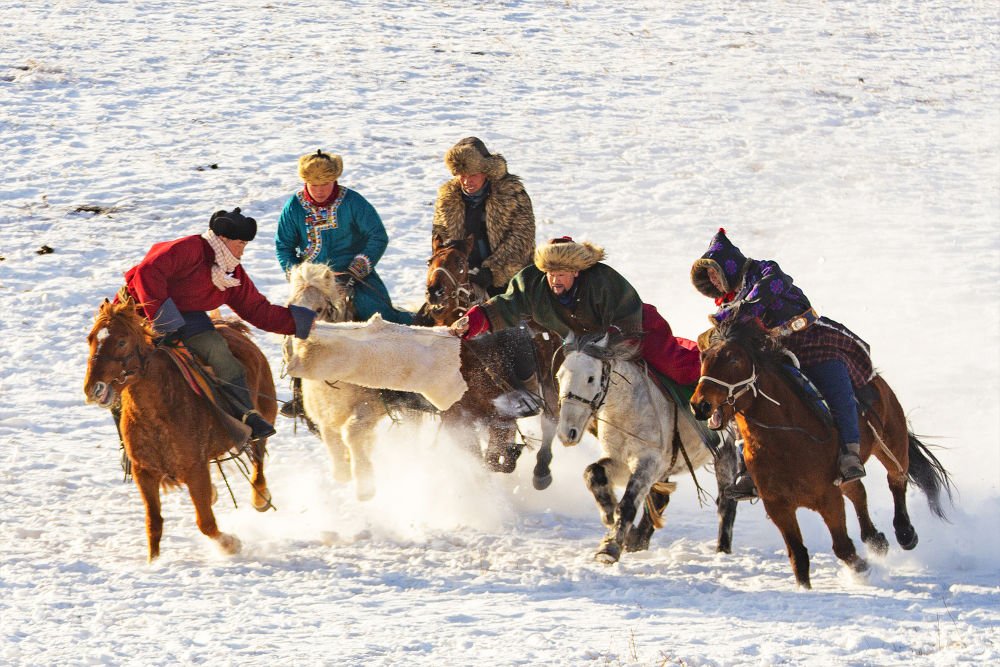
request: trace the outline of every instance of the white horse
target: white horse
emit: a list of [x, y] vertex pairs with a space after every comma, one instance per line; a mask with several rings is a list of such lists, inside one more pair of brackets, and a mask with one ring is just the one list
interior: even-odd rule
[[[668, 482], [670, 475], [690, 473], [712, 460], [712, 454], [692, 421], [679, 413], [681, 409], [649, 377], [644, 366], [632, 360], [637, 352], [634, 344], [623, 340], [611, 343], [607, 334], [587, 335], [577, 338], [571, 334], [564, 343], [565, 359], [557, 374], [560, 396], [560, 409], [557, 433], [565, 446], [575, 446], [596, 419], [596, 431], [604, 456], [585, 469], [584, 478], [598, 505], [602, 522], [609, 530], [594, 558], [609, 565], [620, 558], [622, 550], [635, 551], [646, 549], [654, 529], [662, 526], [661, 515], [676, 484]], [[735, 518], [735, 501], [724, 500], [720, 492], [718, 504], [720, 523], [718, 550], [728, 552], [731, 547], [732, 522]], [[632, 525], [643, 502], [647, 507], [638, 526]], [[616, 501], [614, 486], [625, 487], [621, 502]], [[720, 489], [728, 481], [719, 478]]]
[[[307, 340], [292, 343], [300, 354], [287, 361], [289, 374], [302, 378], [303, 405], [306, 414], [317, 426], [331, 458], [333, 476], [339, 483], [354, 480], [357, 499], [364, 501], [372, 498], [376, 491], [371, 455], [374, 439], [374, 429], [381, 418], [388, 416], [388, 409], [378, 389], [350, 382], [353, 366], [366, 363], [361, 355], [335, 350], [313, 339], [323, 337], [320, 325]], [[326, 264], [302, 263], [293, 268], [290, 275], [291, 291], [289, 303], [314, 309], [323, 322], [348, 322], [354, 316], [349, 290], [338, 284], [334, 273]], [[310, 352], [326, 353], [332, 363], [314, 363], [308, 357]], [[312, 373], [301, 371], [310, 366], [324, 366]], [[330, 326], [365, 327], [362, 323]], [[454, 341], [456, 365], [458, 344]], [[458, 397], [465, 389], [456, 389]], [[342, 373], [331, 372], [330, 366]], [[391, 387], [391, 383], [376, 386]]]

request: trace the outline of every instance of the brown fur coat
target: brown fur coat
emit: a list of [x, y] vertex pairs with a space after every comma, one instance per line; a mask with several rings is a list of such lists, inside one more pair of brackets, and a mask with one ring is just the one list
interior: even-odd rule
[[[535, 246], [535, 222], [531, 201], [519, 177], [508, 173], [502, 157], [495, 155], [493, 159], [500, 158], [502, 168], [492, 170], [488, 177], [491, 190], [486, 201], [486, 230], [492, 254], [482, 264], [492, 271], [494, 286], [502, 287], [522, 268], [532, 263]], [[454, 178], [439, 187], [433, 222], [433, 234], [445, 240], [460, 240], [465, 238], [465, 209], [459, 178]]]

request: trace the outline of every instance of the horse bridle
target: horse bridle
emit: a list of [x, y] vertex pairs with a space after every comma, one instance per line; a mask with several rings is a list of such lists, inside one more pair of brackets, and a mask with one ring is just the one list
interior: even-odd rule
[[756, 373], [755, 365], [752, 365], [751, 375], [746, 379], [733, 383], [728, 383], [713, 377], [704, 375], [699, 377], [699, 382], [706, 381], [712, 382], [729, 390], [725, 402], [731, 406], [735, 406], [735, 402], [741, 397], [748, 392], [752, 392], [754, 399], [759, 394], [776, 405], [781, 405], [778, 401], [768, 395], [761, 389], [757, 385], [758, 377]]
[[559, 397], [560, 404], [565, 400], [570, 400], [581, 403], [590, 407], [592, 415], [598, 411], [605, 401], [610, 388], [611, 372], [611, 364], [609, 360], [605, 359], [601, 359], [602, 371], [599, 391], [589, 400], [572, 392], [561, 393]]
[[[102, 351], [90, 357], [90, 363], [93, 363], [99, 359], [104, 358], [108, 360], [122, 364], [123, 368], [120, 374], [117, 378], [110, 380], [110, 383], [124, 384], [132, 375], [139, 375], [144, 371], [146, 363], [146, 356], [140, 353], [138, 346], [128, 354], [120, 357], [116, 357]], [[137, 368], [130, 370], [127, 365], [134, 358], [138, 358], [139, 362]]]
[[[430, 277], [432, 278], [439, 273], [444, 274], [451, 283], [452, 289], [444, 294], [445, 298], [454, 302], [456, 311], [460, 316], [471, 307], [475, 302], [475, 295], [470, 282], [461, 283], [448, 269], [439, 266], [434, 268], [431, 272]], [[433, 261], [434, 255], [430, 260]]]

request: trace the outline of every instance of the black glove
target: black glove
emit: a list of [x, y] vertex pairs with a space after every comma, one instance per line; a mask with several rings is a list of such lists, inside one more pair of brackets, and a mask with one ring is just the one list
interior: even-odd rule
[[470, 272], [470, 281], [486, 289], [487, 289], [493, 286], [493, 275], [490, 268], [482, 266]]

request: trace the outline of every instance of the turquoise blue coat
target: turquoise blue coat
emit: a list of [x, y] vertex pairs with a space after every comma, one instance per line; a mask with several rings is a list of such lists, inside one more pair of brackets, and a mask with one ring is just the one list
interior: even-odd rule
[[378, 311], [385, 320], [405, 324], [412, 323], [412, 314], [394, 309], [386, 288], [374, 268], [388, 246], [388, 237], [381, 219], [373, 206], [360, 194], [338, 184], [339, 192], [333, 203], [326, 207], [316, 207], [306, 199], [304, 190], [298, 192], [289, 199], [281, 213], [275, 238], [277, 259], [286, 274], [296, 265], [302, 262], [325, 263], [337, 272], [345, 272], [354, 258], [360, 255], [368, 260], [371, 271], [355, 289], [355, 307], [358, 319], [365, 320]]

